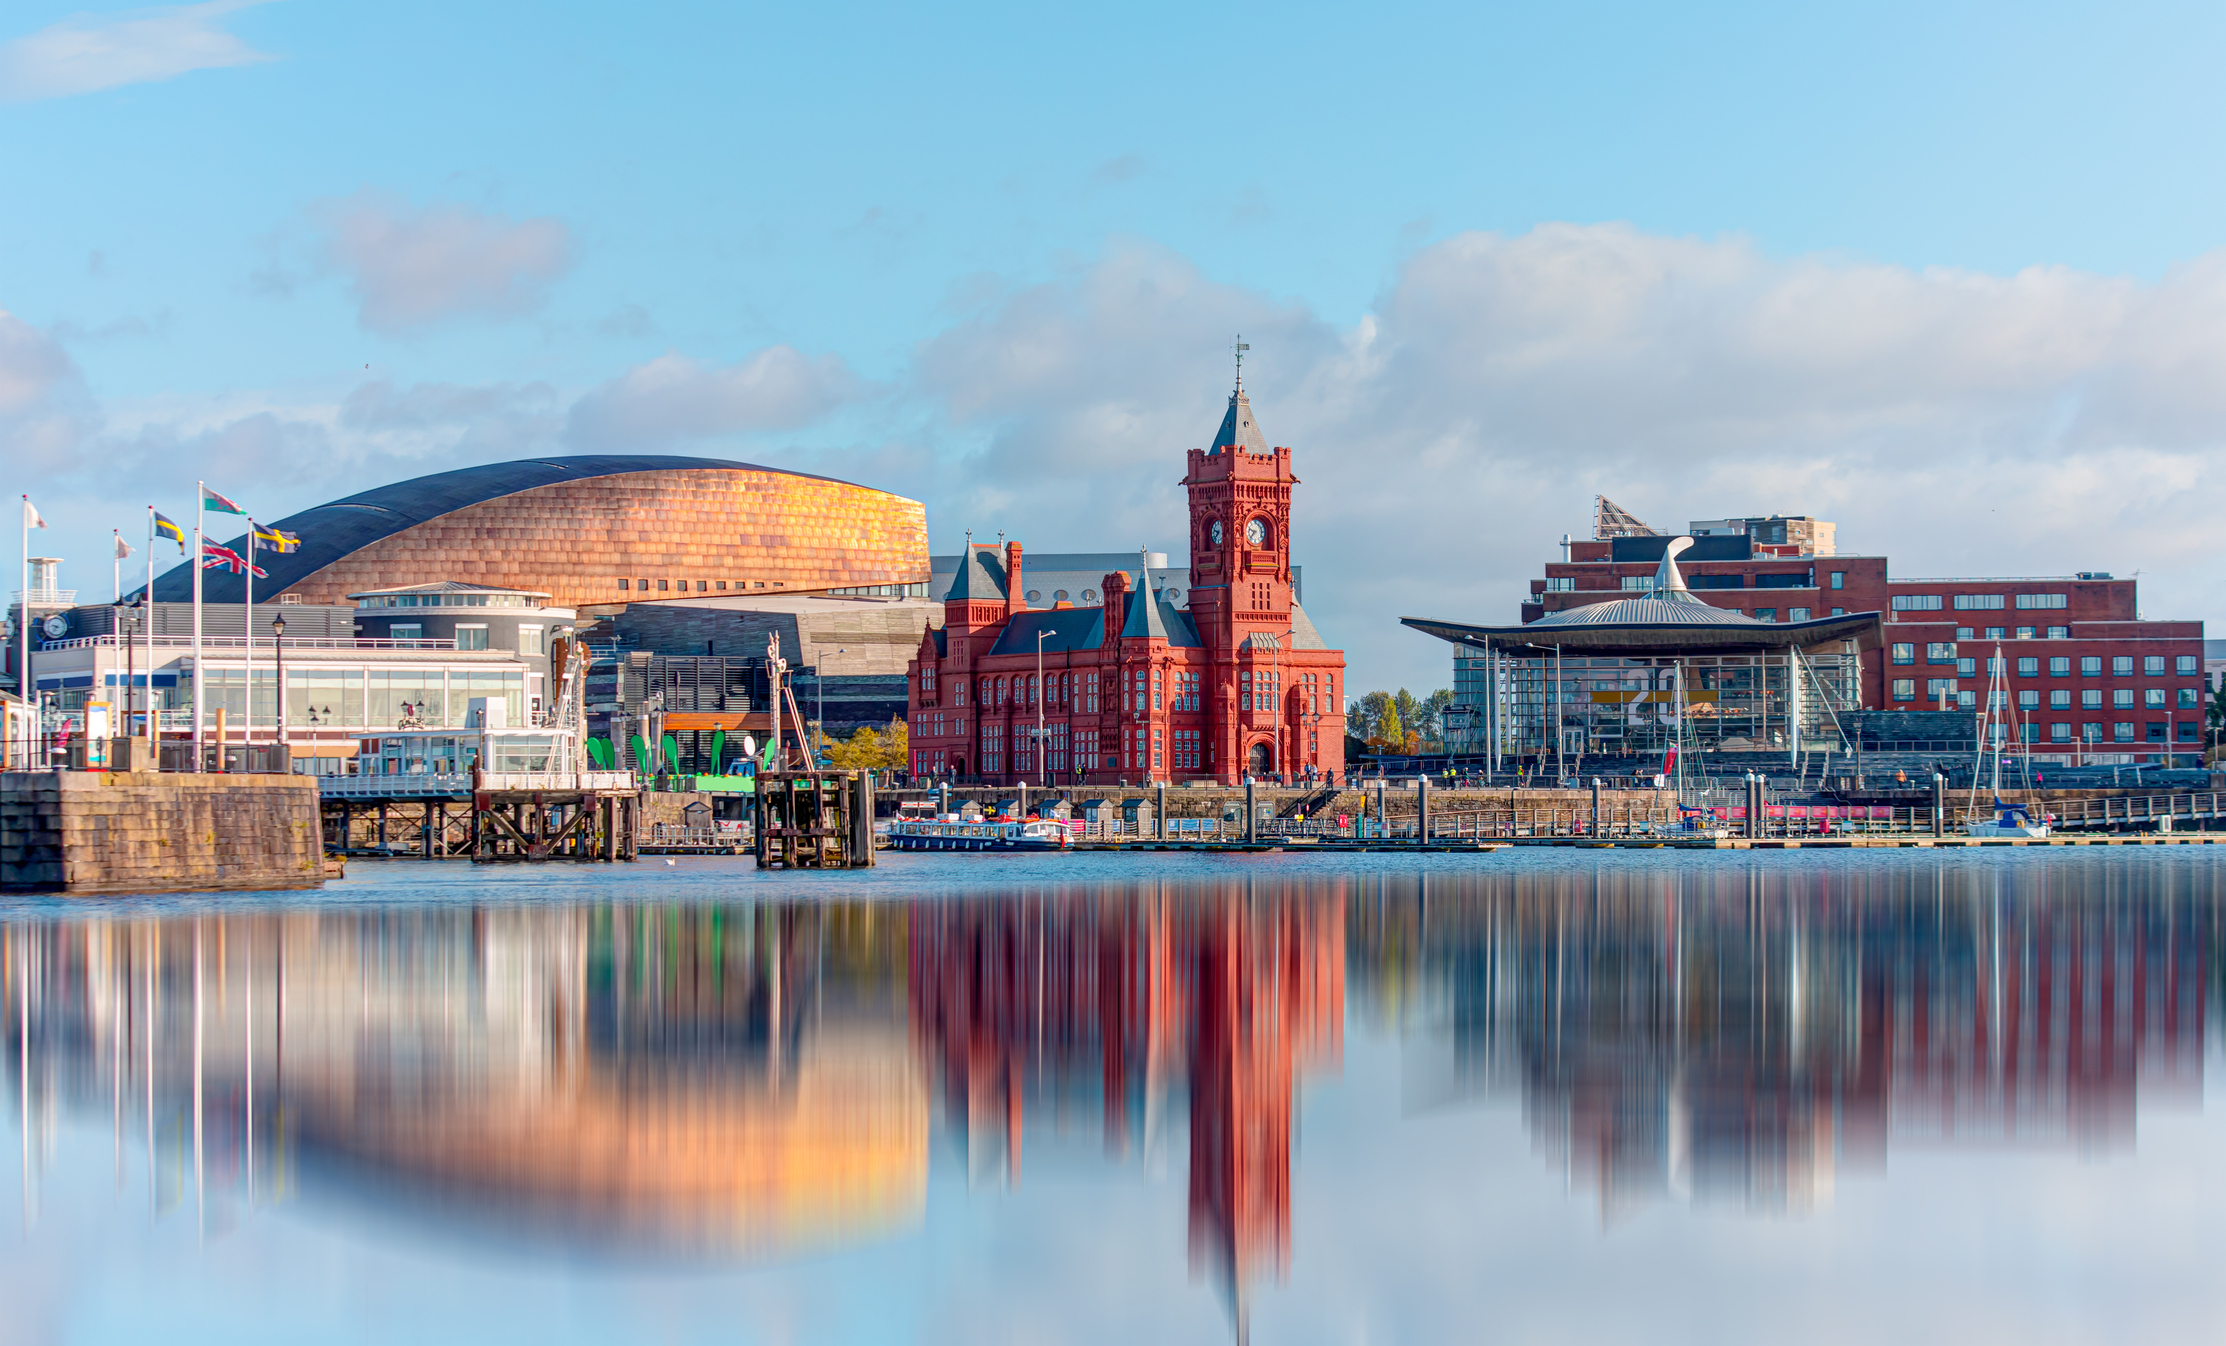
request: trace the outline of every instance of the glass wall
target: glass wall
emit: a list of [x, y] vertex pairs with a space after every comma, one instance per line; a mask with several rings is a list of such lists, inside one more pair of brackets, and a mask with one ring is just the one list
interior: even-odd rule
[[[222, 708], [230, 725], [240, 725], [249, 709], [248, 669], [208, 668], [203, 699], [204, 713], [212, 722], [217, 711]], [[277, 686], [276, 669], [266, 666], [253, 668], [253, 723], [268, 726], [274, 724], [277, 711]]]
[[450, 675], [450, 693], [453, 725], [463, 726], [470, 700], [474, 698], [503, 698], [506, 705], [505, 725], [509, 727], [525, 727], [524, 674], [519, 671], [453, 671]]
[[444, 727], [450, 725], [446, 703], [445, 674], [438, 670], [398, 670], [372, 669], [367, 672], [366, 724], [375, 727], [395, 726], [411, 718], [424, 727]]
[[289, 669], [287, 676], [287, 715], [289, 724], [298, 726], [327, 725], [356, 727], [364, 725], [364, 672], [360, 669]]
[[1785, 750], [1791, 746], [1791, 720], [1797, 716], [1804, 748], [1839, 750], [1842, 741], [1833, 716], [1859, 706], [1859, 656], [1851, 649], [1807, 652], [1794, 662], [1785, 653], [1649, 658], [1545, 658], [1526, 648], [1520, 657], [1464, 649], [1455, 659], [1454, 707], [1447, 717], [1449, 748], [1456, 753], [1485, 753], [1496, 738], [1502, 753], [1517, 756], [1556, 752], [1658, 756], [1679, 737], [1681, 705], [1686, 750]]

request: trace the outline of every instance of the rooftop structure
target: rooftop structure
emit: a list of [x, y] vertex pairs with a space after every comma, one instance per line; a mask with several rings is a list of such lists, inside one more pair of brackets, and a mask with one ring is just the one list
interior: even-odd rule
[[[925, 515], [920, 502], [829, 478], [726, 460], [666, 456], [589, 455], [492, 464], [439, 473], [362, 492], [273, 522], [302, 541], [293, 553], [256, 553], [270, 578], [256, 582], [257, 599], [287, 594], [307, 603], [333, 603], [353, 594], [410, 589], [446, 581], [544, 594], [557, 605], [577, 610], [622, 605], [640, 597], [772, 592], [819, 592], [918, 585], [927, 579]], [[190, 599], [193, 573], [182, 564], [156, 578], [155, 597], [166, 602]], [[240, 601], [244, 578], [207, 571], [202, 588], [211, 601]], [[245, 535], [227, 544], [245, 553]]]

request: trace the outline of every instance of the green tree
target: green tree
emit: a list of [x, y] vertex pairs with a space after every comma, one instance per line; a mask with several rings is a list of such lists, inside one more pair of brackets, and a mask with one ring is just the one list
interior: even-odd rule
[[1347, 734], [1366, 742], [1378, 737], [1382, 727], [1383, 717], [1392, 705], [1392, 696], [1382, 691], [1373, 691], [1349, 703], [1347, 715]]
[[1397, 753], [1405, 752], [1408, 737], [1395, 699], [1388, 698], [1377, 722], [1376, 731], [1368, 741], [1382, 750]]

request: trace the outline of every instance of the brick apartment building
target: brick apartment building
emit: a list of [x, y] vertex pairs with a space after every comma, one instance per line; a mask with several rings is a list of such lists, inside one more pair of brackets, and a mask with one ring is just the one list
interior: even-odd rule
[[[2205, 693], [2203, 624], [2199, 621], [2145, 620], [2139, 617], [2135, 581], [2098, 572], [2026, 577], [1910, 577], [1891, 574], [1887, 556], [1838, 553], [1835, 525], [1807, 515], [1692, 521], [1685, 533], [1696, 540], [1678, 561], [1696, 598], [1767, 621], [1801, 621], [1846, 613], [1880, 612], [1885, 620], [1885, 643], [1861, 657], [1863, 710], [1981, 710], [1996, 646], [2004, 660], [2013, 736], [2044, 760], [2191, 762], [2202, 750]], [[1562, 560], [1548, 564], [1521, 608], [1524, 623], [1567, 608], [1624, 597], [1648, 589], [1671, 535], [1650, 528], [1603, 497], [1598, 500], [1592, 539], [1564, 539]]]

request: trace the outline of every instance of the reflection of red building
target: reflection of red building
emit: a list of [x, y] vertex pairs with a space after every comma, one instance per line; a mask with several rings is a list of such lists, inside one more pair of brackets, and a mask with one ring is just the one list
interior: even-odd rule
[[1000, 1143], [1008, 1176], [1018, 1179], [1026, 1097], [1087, 1077], [1101, 1089], [1104, 1143], [1116, 1155], [1128, 1151], [1132, 1119], [1181, 1083], [1188, 1094], [1190, 1242], [1193, 1264], [1235, 1288], [1261, 1269], [1283, 1273], [1290, 1254], [1290, 1147], [1297, 1072], [1336, 1063], [1342, 1048], [1344, 941], [1343, 895], [1299, 896], [1158, 891], [923, 908], [912, 920], [914, 1030], [941, 1069], [946, 1110], [970, 1148]]

